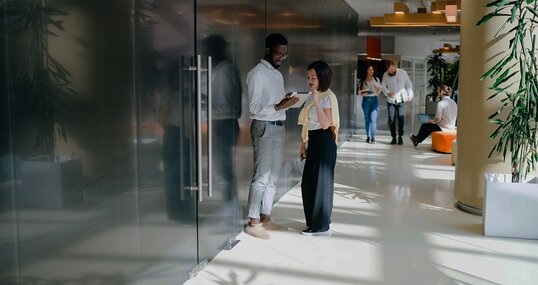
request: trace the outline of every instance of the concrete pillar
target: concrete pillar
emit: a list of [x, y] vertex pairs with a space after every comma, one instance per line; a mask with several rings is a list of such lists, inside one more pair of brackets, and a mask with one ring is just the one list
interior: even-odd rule
[[508, 50], [509, 37], [493, 41], [493, 37], [504, 21], [495, 19], [482, 26], [475, 25], [490, 9], [483, 6], [490, 1], [483, 0], [474, 0], [472, 1], [462, 1], [460, 64], [460, 94], [458, 100], [458, 118], [457, 155], [455, 185], [455, 197], [458, 201], [458, 206], [472, 212], [481, 213], [483, 202], [484, 172], [510, 173], [509, 163], [502, 163], [500, 158], [490, 159], [488, 155], [495, 142], [489, 137], [496, 127], [487, 121], [489, 116], [498, 109], [500, 99], [486, 100], [492, 93], [488, 89], [493, 80], [487, 79], [480, 81], [481, 76], [502, 57], [502, 53]]

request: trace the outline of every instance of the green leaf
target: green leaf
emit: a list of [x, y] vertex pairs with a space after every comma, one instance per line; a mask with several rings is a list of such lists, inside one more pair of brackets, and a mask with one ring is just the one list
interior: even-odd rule
[[506, 57], [498, 62], [485, 73], [480, 79], [481, 80], [482, 80], [487, 77], [490, 76], [490, 78], [501, 72], [504, 66], [513, 59], [513, 57], [511, 53], [510, 55]]
[[497, 31], [493, 38], [497, 38], [499, 35], [504, 29], [509, 22], [507, 21], [505, 22], [504, 22], [500, 29]]
[[518, 10], [517, 10], [519, 7], [519, 5], [514, 5], [511, 10], [510, 23], [513, 23], [517, 15], [518, 14], [516, 14]]
[[476, 26], [478, 26], [482, 25], [490, 20], [494, 17], [504, 16], [509, 17], [512, 15], [510, 14], [499, 13], [496, 11], [491, 13], [490, 13], [486, 15], [480, 20], [476, 23]]
[[504, 126], [506, 125], [505, 121], [504, 121], [500, 119], [492, 119], [494, 120], [490, 120], [490, 123], [497, 125]]
[[527, 4], [535, 3], [533, 2], [536, 0], [527, 0], [527, 2], [526, 0]]
[[493, 85], [494, 88], [500, 87], [499, 86], [507, 81], [519, 72], [517, 71], [515, 71], [511, 73], [511, 74], [507, 76], [507, 74], [510, 70], [511, 69], [507, 69], [503, 74], [499, 76]]
[[[499, 6], [504, 6], [504, 4], [509, 0], [497, 0], [490, 2], [485, 5], [486, 7]], [[504, 3], [501, 3], [502, 2]]]

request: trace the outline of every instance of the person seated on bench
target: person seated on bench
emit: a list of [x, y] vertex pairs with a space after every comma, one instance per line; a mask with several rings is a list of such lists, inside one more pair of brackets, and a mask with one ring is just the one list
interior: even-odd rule
[[428, 122], [422, 124], [419, 131], [417, 135], [411, 135], [410, 137], [412, 142], [415, 147], [420, 143], [426, 139], [432, 132], [439, 131], [447, 131], [456, 130], [457, 105], [450, 97], [451, 93], [451, 88], [444, 84], [439, 87], [438, 94], [440, 100], [437, 105], [435, 117]]

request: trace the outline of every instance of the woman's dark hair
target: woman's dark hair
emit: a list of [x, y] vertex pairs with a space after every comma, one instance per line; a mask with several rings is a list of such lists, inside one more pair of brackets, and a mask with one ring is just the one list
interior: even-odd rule
[[371, 66], [373, 68], [374, 72], [374, 74], [372, 76], [375, 82], [376, 76], [375, 77], [376, 68], [373, 63], [368, 63], [366, 66], [365, 72], [362, 75], [360, 89], [364, 89], [364, 84], [368, 74], [368, 70]]
[[272, 34], [270, 34], [266, 39], [265, 44], [266, 48], [274, 48], [279, 45], [288, 45], [288, 42], [286, 38], [282, 34], [274, 33]]
[[315, 70], [319, 85], [318, 90], [323, 92], [329, 89], [331, 83], [332, 75], [332, 71], [330, 67], [326, 62], [318, 60], [317, 60], [313, 62], [308, 66], [308, 70], [312, 69]]

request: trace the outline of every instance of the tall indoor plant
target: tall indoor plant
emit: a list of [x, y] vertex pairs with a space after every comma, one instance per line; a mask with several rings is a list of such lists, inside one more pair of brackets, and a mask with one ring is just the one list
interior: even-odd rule
[[501, 18], [504, 22], [493, 38], [509, 37], [509, 49], [505, 52], [500, 60], [483, 75], [481, 79], [489, 77], [495, 80], [489, 89], [493, 92], [489, 99], [501, 97], [499, 109], [492, 114], [489, 118], [497, 127], [490, 137], [497, 142], [490, 152], [489, 157], [496, 153], [502, 156], [504, 161], [510, 152], [512, 183], [522, 182], [528, 173], [535, 170], [538, 157], [537, 129], [538, 117], [538, 67], [536, 29], [538, 25], [538, 0], [494, 0], [485, 5], [493, 10], [484, 16], [476, 25], [482, 25], [495, 18]]
[[503, 23], [492, 40], [502, 39], [509, 40], [508, 49], [500, 55], [501, 59], [482, 75], [482, 79], [491, 78], [493, 82], [489, 88], [492, 93], [487, 99], [500, 98], [499, 108], [489, 116], [489, 121], [497, 126], [490, 136], [496, 142], [489, 155], [497, 154], [505, 161], [509, 153], [510, 157], [511, 175], [503, 175], [486, 173], [485, 178], [483, 218], [484, 235], [491, 236], [538, 239], [538, 220], [532, 218], [538, 216], [538, 187], [535, 179], [523, 183], [527, 175], [535, 169], [538, 156], [537, 132], [538, 112], [538, 71], [536, 37], [535, 31], [538, 25], [538, 0], [494, 0], [485, 5], [493, 11], [485, 15], [476, 25], [482, 25], [497, 17]]

